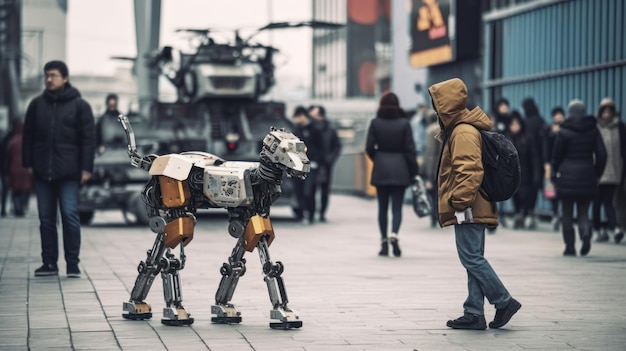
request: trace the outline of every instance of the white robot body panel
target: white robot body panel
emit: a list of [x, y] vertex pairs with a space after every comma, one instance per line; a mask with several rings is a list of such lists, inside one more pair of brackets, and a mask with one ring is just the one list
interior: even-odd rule
[[204, 167], [203, 192], [214, 206], [223, 208], [249, 206], [253, 200], [253, 194], [250, 177], [250, 170], [256, 167], [254, 162], [226, 162], [224, 165]]
[[154, 161], [149, 171], [149, 175], [163, 175], [181, 181], [187, 179], [190, 171], [193, 166], [204, 168], [204, 167], [218, 165], [224, 162], [224, 160], [213, 154], [202, 152], [197, 152], [186, 152], [179, 154], [170, 154], [157, 157]]
[[155, 176], [166, 176], [181, 181], [187, 179], [190, 171], [194, 163], [191, 157], [177, 154], [170, 154], [168, 155], [160, 156], [155, 159], [149, 171], [149, 174]]

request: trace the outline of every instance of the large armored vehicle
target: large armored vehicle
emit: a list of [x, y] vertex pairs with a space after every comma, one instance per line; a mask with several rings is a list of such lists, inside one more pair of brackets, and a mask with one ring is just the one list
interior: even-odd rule
[[[168, 46], [153, 55], [150, 60], [151, 67], [161, 73], [177, 90], [177, 101], [172, 103], [155, 102], [151, 108], [151, 115], [142, 123], [135, 121], [138, 147], [143, 147], [144, 154], [155, 153], [162, 154], [189, 151], [203, 151], [222, 156], [226, 159], [242, 161], [257, 160], [263, 139], [270, 127], [293, 129], [291, 123], [286, 116], [286, 108], [283, 102], [261, 100], [275, 84], [274, 55], [278, 52], [277, 48], [252, 42], [253, 38], [262, 31], [303, 27], [336, 29], [342, 25], [326, 22], [308, 21], [271, 23], [256, 30], [244, 40], [237, 30], [232, 31], [233, 41], [228, 43], [219, 43], [214, 40], [210, 29], [183, 29], [179, 31], [191, 34], [200, 43], [193, 53], [185, 53]], [[111, 149], [96, 157], [94, 179], [82, 189], [79, 204], [82, 223], [89, 223], [98, 209], [122, 209], [127, 222], [147, 223], [144, 205], [137, 196], [136, 186], [146, 179], [135, 179], [134, 170], [128, 166], [125, 145], [118, 149]], [[293, 186], [291, 180], [284, 180], [282, 188], [284, 193], [279, 202], [290, 203]]]

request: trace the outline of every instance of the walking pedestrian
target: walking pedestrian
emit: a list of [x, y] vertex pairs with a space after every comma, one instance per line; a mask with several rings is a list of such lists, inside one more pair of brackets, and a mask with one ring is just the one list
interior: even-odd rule
[[622, 178], [622, 182], [616, 191], [614, 200], [614, 204], [616, 212], [616, 221], [617, 225], [620, 229], [620, 233], [616, 234], [614, 240], [618, 244], [623, 240], [626, 229], [626, 181]]
[[497, 132], [502, 134], [506, 133], [510, 120], [510, 105], [509, 101], [505, 98], [500, 98], [496, 103], [494, 108], [493, 117], [493, 130]]
[[78, 90], [70, 84], [68, 69], [63, 61], [50, 61], [44, 65], [45, 81], [45, 89], [43, 93], [32, 100], [28, 107], [25, 119], [23, 141], [23, 166], [34, 174], [34, 190], [37, 197], [43, 265], [35, 271], [35, 276], [43, 276], [58, 275], [58, 256], [57, 205], [60, 209], [63, 231], [64, 252], [68, 277], [80, 277], [81, 272], [78, 266], [81, 242], [80, 221], [77, 207], [79, 187], [90, 179], [93, 168], [95, 147], [94, 136], [94, 118], [90, 105], [82, 99]]
[[315, 197], [317, 185], [317, 177], [323, 154], [323, 148], [321, 134], [318, 128], [316, 127], [306, 109], [299, 105], [294, 111], [293, 120], [295, 125], [294, 134], [304, 142], [307, 148], [307, 155], [310, 161], [311, 169], [304, 180], [294, 179], [294, 194], [296, 199], [294, 207], [294, 212], [298, 220], [303, 220], [308, 224], [313, 224], [315, 220], [316, 201]]
[[554, 107], [551, 112], [552, 121], [551, 125], [546, 127], [544, 134], [545, 136], [543, 146], [544, 178], [548, 182], [548, 185], [551, 189], [549, 195], [544, 183], [544, 196], [549, 202], [550, 200], [552, 214], [551, 225], [554, 231], [558, 231], [560, 226], [559, 201], [554, 188], [554, 185], [550, 179], [552, 174], [551, 163], [556, 136], [565, 117], [565, 111], [560, 107]]
[[437, 178], [437, 168], [442, 146], [441, 141], [436, 139], [436, 137], [440, 130], [439, 124], [437, 118], [437, 114], [432, 110], [428, 110], [426, 114], [428, 123], [426, 130], [426, 135], [424, 153], [423, 164], [419, 169], [424, 180], [425, 186], [431, 200], [431, 228], [435, 228], [438, 224], [438, 211]]
[[[545, 123], [539, 112], [538, 108], [533, 98], [527, 98], [522, 101], [522, 107], [524, 111], [526, 133], [531, 143], [537, 145], [538, 149], [538, 155], [540, 158], [543, 154], [542, 146], [545, 128]], [[538, 173], [531, 178], [537, 182], [529, 189], [528, 200], [528, 204], [532, 210], [524, 219], [524, 226], [528, 229], [536, 229], [537, 222], [534, 210], [536, 206], [539, 191], [543, 186], [544, 172], [543, 168], [532, 170]]]
[[13, 122], [13, 134], [7, 145], [7, 151], [6, 155], [8, 175], [8, 185], [11, 191], [12, 197], [13, 210], [16, 217], [24, 217], [28, 208], [28, 204], [32, 189], [32, 173], [22, 166], [23, 121], [16, 118]]
[[12, 136], [13, 132], [11, 128], [3, 137], [0, 141], [0, 187], [1, 185], [0, 194], [0, 216], [5, 218], [7, 211], [7, 201], [9, 193], [8, 176], [8, 172], [6, 156], [8, 143]]
[[[381, 96], [376, 116], [371, 122], [367, 133], [366, 146], [366, 153], [373, 162], [373, 169], [371, 175], [371, 185], [376, 187], [378, 206], [378, 221], [381, 238], [381, 248], [379, 256], [388, 256], [388, 244], [392, 245], [393, 256], [401, 257], [401, 252], [398, 235], [402, 219], [402, 208], [404, 195], [406, 187], [410, 185], [418, 174], [418, 166], [416, 158], [416, 151], [411, 128], [408, 118], [400, 106], [398, 97], [392, 91]], [[391, 199], [392, 219], [391, 233], [388, 238], [388, 211]]]
[[317, 176], [317, 184], [320, 189], [320, 201], [319, 220], [326, 223], [326, 213], [328, 206], [332, 183], [333, 167], [340, 155], [341, 151], [341, 142], [336, 131], [331, 125], [326, 115], [326, 111], [324, 107], [320, 105], [316, 105], [309, 108], [309, 115], [315, 120], [320, 131], [323, 150], [321, 157], [320, 167]]
[[[598, 192], [593, 203], [593, 227], [596, 234], [596, 242], [605, 242], [609, 240], [609, 233], [613, 236], [616, 242], [620, 242], [624, 235], [619, 226], [616, 226], [616, 212], [613, 202], [616, 190], [622, 182], [624, 175], [624, 165], [626, 162], [626, 134], [624, 126], [616, 114], [616, 108], [612, 99], [608, 98], [603, 98], [600, 104], [597, 115], [597, 126], [605, 146], [607, 155], [607, 162], [603, 173], [599, 180]], [[607, 221], [606, 227], [602, 227], [601, 218], [601, 211], [603, 208]]]
[[583, 243], [579, 254], [584, 256], [590, 252], [592, 232], [588, 213], [590, 204], [597, 194], [598, 182], [604, 170], [606, 162], [606, 150], [599, 131], [596, 127], [596, 119], [591, 116], [586, 116], [585, 107], [581, 100], [573, 100], [568, 104], [567, 117], [561, 125], [555, 141], [552, 162], [552, 178], [562, 205], [562, 234], [565, 245], [564, 256], [576, 256], [575, 241], [575, 233], [573, 225], [574, 204], [576, 207], [579, 235]]
[[532, 192], [536, 191], [535, 185], [542, 180], [538, 178], [540, 173], [537, 169], [542, 167], [542, 160], [537, 143], [533, 143], [529, 137], [525, 128], [525, 124], [520, 114], [516, 109], [511, 112], [508, 128], [505, 135], [511, 140], [518, 152], [519, 159], [521, 170], [521, 184], [519, 190], [513, 195], [513, 200], [515, 211], [514, 229], [520, 229], [524, 227], [524, 219], [531, 215], [535, 205], [532, 201]]
[[126, 146], [125, 135], [123, 129], [119, 127], [118, 117], [120, 113], [118, 109], [118, 95], [111, 93], [105, 97], [106, 112], [97, 120], [95, 127], [95, 139], [98, 153], [103, 154], [108, 146], [117, 145]]
[[467, 272], [468, 296], [463, 305], [464, 311], [463, 316], [447, 322], [448, 327], [456, 329], [466, 329], [483, 330], [487, 328], [484, 312], [484, 297], [496, 308], [495, 319], [489, 323], [489, 328], [499, 328], [507, 324], [515, 313], [521, 308], [521, 304], [511, 296], [489, 263], [484, 257], [485, 239], [485, 228], [496, 227], [498, 223], [498, 216], [496, 206], [484, 198], [479, 191], [484, 174], [482, 165], [481, 136], [478, 130], [489, 130], [493, 127], [490, 118], [478, 107], [471, 110], [467, 109], [467, 88], [462, 80], [455, 78], [430, 86], [429, 91], [434, 107], [438, 115], [441, 131], [439, 136], [443, 146], [438, 169], [439, 221], [442, 226], [454, 225], [457, 252], [460, 260]]

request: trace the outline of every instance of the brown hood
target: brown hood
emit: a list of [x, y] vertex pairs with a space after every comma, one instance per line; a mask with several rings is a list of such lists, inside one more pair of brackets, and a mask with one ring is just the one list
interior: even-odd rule
[[616, 113], [616, 107], [614, 101], [610, 98], [606, 97], [601, 100], [596, 117], [600, 120], [601, 114], [603, 109], [607, 107], [612, 108], [614, 116]]
[[446, 131], [462, 122], [473, 125], [475, 127], [482, 130], [490, 130], [492, 127], [492, 121], [478, 106], [471, 111], [466, 108], [467, 98], [467, 88], [463, 81], [457, 78], [455, 78], [435, 84], [428, 88], [435, 109]]

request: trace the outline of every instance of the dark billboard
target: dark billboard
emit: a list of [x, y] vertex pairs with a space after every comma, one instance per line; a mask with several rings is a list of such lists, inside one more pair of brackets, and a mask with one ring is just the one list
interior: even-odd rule
[[451, 39], [452, 35], [449, 21], [451, 12], [451, 0], [411, 0], [410, 19], [410, 32], [412, 45], [410, 51], [410, 64], [414, 67], [421, 67], [448, 62], [454, 60], [454, 52]]

